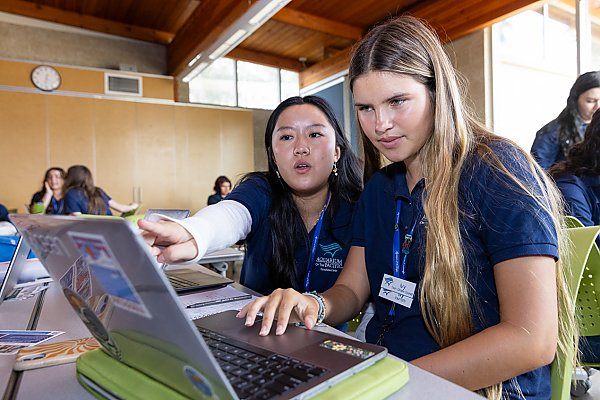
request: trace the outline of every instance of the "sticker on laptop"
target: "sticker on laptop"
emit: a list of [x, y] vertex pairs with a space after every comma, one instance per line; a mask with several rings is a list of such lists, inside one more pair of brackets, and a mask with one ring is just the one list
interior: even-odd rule
[[89, 300], [92, 294], [91, 279], [90, 270], [88, 265], [81, 255], [75, 262], [65, 273], [60, 279], [60, 283], [63, 288], [69, 288], [75, 291], [75, 292], [86, 300]]
[[103, 236], [91, 234], [75, 232], [69, 232], [69, 235], [75, 244], [84, 260], [89, 266], [91, 272], [102, 287], [104, 291], [110, 295], [115, 305], [126, 310], [151, 319], [151, 315], [142, 301], [140, 297], [126, 275], [104, 239]]
[[214, 392], [208, 380], [199, 372], [194, 368], [190, 366], [186, 365], [183, 369], [186, 376], [193, 386], [205, 396], [209, 397], [213, 397]]
[[84, 299], [80, 297], [77, 293], [70, 288], [63, 288], [63, 292], [68, 301], [92, 335], [102, 346], [109, 353], [115, 358], [119, 360], [121, 359], [121, 351], [116, 342], [102, 322]]
[[376, 354], [371, 351], [331, 340], [326, 340], [319, 345], [321, 347], [335, 351], [341, 353], [347, 354], [351, 356], [363, 359], [366, 359]]
[[42, 260], [45, 260], [48, 255], [52, 254], [60, 256], [63, 256], [68, 253], [65, 251], [61, 242], [59, 238], [55, 236], [46, 235], [40, 234], [34, 234], [26, 230], [23, 234], [33, 250], [37, 257]]

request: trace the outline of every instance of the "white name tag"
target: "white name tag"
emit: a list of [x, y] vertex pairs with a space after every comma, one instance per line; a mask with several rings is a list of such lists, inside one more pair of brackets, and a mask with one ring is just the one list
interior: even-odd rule
[[384, 274], [381, 285], [379, 296], [400, 305], [410, 308], [413, 300], [416, 284], [412, 282], [392, 276], [388, 274]]

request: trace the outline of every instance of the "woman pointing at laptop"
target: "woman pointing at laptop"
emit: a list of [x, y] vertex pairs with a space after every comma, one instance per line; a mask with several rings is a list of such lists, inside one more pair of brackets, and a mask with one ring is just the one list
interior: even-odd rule
[[300, 291], [323, 291], [332, 286], [340, 272], [349, 248], [351, 221], [355, 204], [361, 191], [362, 184], [359, 161], [353, 152], [330, 106], [318, 96], [291, 97], [281, 103], [271, 114], [265, 133], [265, 147], [268, 158], [268, 171], [251, 173], [245, 176], [240, 183], [223, 201], [200, 210], [196, 215], [181, 221], [139, 221], [139, 225], [159, 262], [198, 261], [204, 254], [227, 247], [241, 240], [246, 240], [247, 249], [239, 283], [263, 294], [269, 294], [278, 287], [290, 287]]
[[[310, 328], [323, 320], [332, 326], [355, 316], [371, 295], [375, 304], [375, 314], [367, 326], [366, 341], [386, 346], [391, 353], [471, 390], [480, 390], [490, 398], [550, 399], [550, 367], [558, 345], [564, 350], [575, 343], [568, 327], [575, 327], [562, 264], [556, 262], [562, 250], [561, 215], [558, 191], [528, 154], [509, 141], [492, 134], [472, 117], [464, 105], [456, 74], [436, 35], [423, 22], [411, 17], [401, 17], [375, 27], [354, 50], [349, 71], [350, 84], [364, 141], [367, 172], [372, 172], [355, 212], [351, 250], [335, 286], [323, 293], [300, 293], [291, 289], [278, 290], [245, 306], [237, 316], [246, 319], [246, 325], [252, 325], [259, 310], [263, 312], [260, 335], [268, 335], [273, 327], [276, 334], [283, 334], [288, 322], [302, 322]], [[393, 163], [380, 169], [382, 155]]]

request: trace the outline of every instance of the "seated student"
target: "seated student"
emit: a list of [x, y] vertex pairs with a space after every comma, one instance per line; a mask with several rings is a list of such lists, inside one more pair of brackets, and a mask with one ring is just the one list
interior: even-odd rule
[[133, 202], [127, 205], [119, 203], [112, 199], [100, 188], [95, 186], [93, 180], [90, 170], [86, 167], [82, 165], [74, 165], [68, 169], [65, 182], [65, 213], [73, 215], [85, 214], [102, 215], [112, 215], [111, 208], [122, 213], [136, 209], [139, 205]]
[[64, 208], [63, 189], [65, 177], [65, 171], [59, 167], [50, 167], [45, 173], [41, 190], [35, 193], [32, 197], [29, 207], [30, 212], [35, 213], [58, 214], [63, 214]]
[[[566, 203], [566, 214], [577, 218], [586, 226], [600, 225], [600, 113], [596, 112], [593, 117], [585, 133], [584, 140], [571, 148], [566, 159], [553, 167], [550, 172], [563, 195]], [[600, 246], [600, 238], [596, 241]]]
[[231, 181], [225, 176], [220, 176], [216, 179], [213, 190], [214, 188], [215, 193], [209, 196], [207, 200], [207, 205], [215, 204], [226, 198], [227, 195], [231, 192], [232, 186]]
[[[558, 345], [575, 347], [567, 327], [576, 327], [561, 265], [557, 261], [563, 241], [558, 193], [551, 181], [527, 153], [508, 140], [494, 135], [474, 119], [464, 103], [456, 73], [436, 34], [417, 18], [402, 16], [377, 26], [355, 47], [349, 70], [350, 85], [364, 141], [367, 173], [372, 172], [355, 212], [352, 245], [343, 270], [334, 286], [325, 292], [302, 294], [292, 289], [278, 290], [245, 306], [237, 316], [252, 326], [259, 311], [263, 311], [260, 334], [268, 335], [276, 317], [275, 334], [284, 334], [288, 322], [302, 321], [309, 329], [322, 320], [334, 325], [354, 316], [371, 295], [376, 311], [367, 328], [366, 341], [386, 346], [392, 354], [470, 390], [482, 390], [491, 398], [550, 399], [550, 366]], [[393, 163], [380, 170], [382, 155]]]
[[12, 224], [9, 220], [9, 213], [7, 208], [2, 204], [0, 204], [0, 236], [11, 236], [16, 234], [17, 232], [16, 228]]
[[556, 118], [541, 128], [537, 133], [531, 149], [531, 154], [545, 170], [549, 170], [555, 163], [564, 160], [571, 147], [582, 140], [586, 129], [594, 113], [600, 106], [600, 71], [590, 71], [579, 76], [570, 90], [566, 106]]
[[248, 173], [225, 200], [201, 210], [193, 216], [177, 223], [140, 221], [138, 223], [159, 262], [198, 261], [205, 253], [225, 248], [245, 238], [247, 246], [240, 281], [244, 285], [260, 293], [267, 294], [277, 287], [292, 287], [298, 290], [325, 290], [335, 282], [348, 251], [353, 210], [361, 189], [360, 165], [330, 106], [318, 96], [291, 97], [283, 102], [273, 111], [268, 121], [265, 134], [265, 147], [268, 158], [268, 172]]
[[[571, 148], [566, 159], [553, 167], [550, 171], [563, 195], [566, 203], [566, 214], [577, 218], [586, 226], [600, 225], [600, 112], [596, 112], [586, 130], [584, 140]], [[600, 362], [600, 336], [588, 337], [581, 343], [582, 355], [582, 360], [586, 362]], [[600, 247], [600, 237], [595, 240]]]

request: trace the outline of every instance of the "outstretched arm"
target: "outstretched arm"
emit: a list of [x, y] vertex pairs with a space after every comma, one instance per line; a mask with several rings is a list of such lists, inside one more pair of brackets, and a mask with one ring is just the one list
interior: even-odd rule
[[129, 204], [123, 204], [118, 202], [113, 199], [110, 199], [108, 203], [110, 207], [111, 208], [117, 211], [122, 213], [131, 211], [135, 209], [140, 206], [138, 204], [134, 202]]
[[155, 222], [142, 220], [138, 221], [138, 226], [144, 231], [143, 235], [147, 243], [152, 247], [153, 254], [158, 255], [158, 261], [167, 263], [184, 262], [194, 263], [207, 253], [225, 248], [245, 238], [250, 233], [252, 221], [249, 211], [241, 203], [226, 200], [201, 210], [192, 217], [181, 220], [171, 219], [157, 214], [153, 216]]

